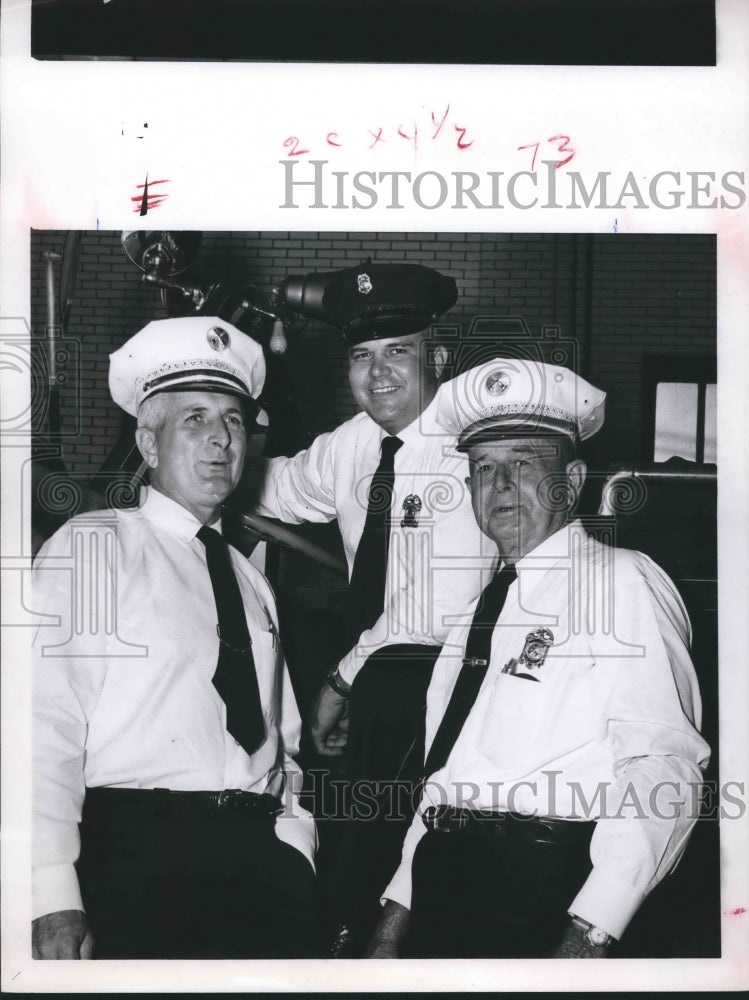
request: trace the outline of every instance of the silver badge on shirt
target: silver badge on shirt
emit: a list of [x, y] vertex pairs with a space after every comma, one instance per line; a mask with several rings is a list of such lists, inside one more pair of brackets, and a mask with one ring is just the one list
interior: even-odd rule
[[418, 527], [418, 515], [422, 508], [422, 502], [420, 496], [413, 494], [409, 494], [404, 500], [402, 505], [404, 513], [401, 523], [401, 527]]
[[554, 639], [553, 633], [548, 628], [539, 628], [527, 634], [522, 652], [518, 659], [512, 658], [504, 667], [502, 672], [533, 681], [538, 681], [540, 677], [534, 676], [534, 671], [538, 672], [544, 664], [549, 648], [553, 645]]

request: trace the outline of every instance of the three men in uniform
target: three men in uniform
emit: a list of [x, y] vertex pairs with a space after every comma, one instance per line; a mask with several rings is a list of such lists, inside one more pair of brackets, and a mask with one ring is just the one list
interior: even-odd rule
[[[369, 956], [600, 956], [623, 931], [647, 893], [676, 863], [688, 838], [687, 786], [698, 782], [709, 751], [699, 734], [699, 694], [688, 652], [689, 620], [671, 581], [644, 555], [600, 545], [572, 514], [586, 471], [575, 447], [602, 424], [604, 395], [565, 368], [500, 358], [444, 382], [447, 353], [425, 330], [454, 300], [454, 290], [430, 274], [401, 277], [385, 268], [370, 281], [378, 294], [342, 316], [352, 394], [363, 411], [294, 457], [269, 460], [257, 511], [289, 521], [338, 519], [350, 573], [349, 602], [337, 665], [318, 694], [309, 723], [321, 756], [349, 756], [351, 782], [374, 781], [378, 816], [348, 827], [332, 885], [343, 937], [373, 933]], [[262, 351], [253, 340], [217, 318], [193, 317], [152, 322], [111, 357], [110, 383], [115, 401], [138, 417], [137, 443], [151, 474], [139, 508], [76, 517], [47, 542], [37, 560], [34, 588], [43, 617], [35, 637], [35, 956], [42, 958], [81, 957], [103, 957], [313, 957], [322, 955], [314, 873], [314, 820], [298, 803], [300, 721], [278, 640], [273, 596], [265, 579], [221, 539], [221, 506], [239, 481], [250, 431], [263, 419], [257, 400], [265, 378]], [[401, 778], [422, 789], [417, 814], [388, 816], [382, 789]], [[81, 628], [86, 565], [111, 602]], [[630, 816], [618, 806], [629, 793], [648, 801], [648, 817]], [[652, 801], [652, 789], [671, 788], [670, 813]], [[489, 565], [499, 559], [499, 571], [481, 594]], [[425, 747], [418, 723], [426, 700]]]

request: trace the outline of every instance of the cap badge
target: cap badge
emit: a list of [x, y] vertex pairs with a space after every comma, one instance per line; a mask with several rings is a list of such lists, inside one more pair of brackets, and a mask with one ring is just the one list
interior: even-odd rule
[[401, 521], [401, 527], [418, 527], [417, 517], [422, 508], [422, 502], [419, 496], [414, 494], [409, 494], [403, 502], [403, 507], [404, 515]]
[[485, 387], [488, 393], [495, 396], [504, 393], [509, 387], [511, 383], [511, 379], [508, 373], [500, 370], [491, 373], [485, 380]]
[[208, 331], [206, 336], [209, 346], [216, 351], [222, 351], [228, 348], [231, 342], [229, 333], [222, 327], [215, 326]]
[[367, 294], [371, 292], [373, 287], [369, 274], [363, 273], [358, 275], [357, 276], [357, 283], [358, 291], [362, 294]]

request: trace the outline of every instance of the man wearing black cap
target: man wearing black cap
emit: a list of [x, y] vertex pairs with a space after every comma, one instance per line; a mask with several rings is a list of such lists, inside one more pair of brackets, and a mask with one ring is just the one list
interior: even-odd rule
[[[363, 265], [326, 278], [323, 316], [341, 327], [348, 353], [350, 387], [362, 412], [330, 433], [320, 435], [306, 452], [269, 461], [258, 512], [290, 522], [338, 520], [351, 577], [338, 665], [319, 692], [309, 722], [315, 749], [325, 757], [346, 753], [353, 800], [332, 887], [333, 905], [344, 925], [338, 938], [344, 954], [356, 954], [356, 942], [345, 938], [353, 924], [363, 943], [378, 910], [377, 899], [397, 863], [404, 821], [410, 801], [408, 783], [421, 759], [414, 745], [432, 666], [450, 628], [450, 615], [478, 593], [481, 574], [475, 558], [483, 548], [465, 487], [466, 460], [455, 451], [455, 437], [436, 425], [434, 400], [447, 357], [445, 349], [432, 339], [425, 328], [454, 303], [457, 294], [453, 280], [416, 265]], [[391, 796], [397, 779], [404, 794]]]
[[690, 628], [683, 602], [669, 579], [645, 554], [600, 544], [570, 515], [587, 473], [575, 447], [602, 425], [605, 394], [563, 367], [498, 358], [461, 375], [440, 391], [437, 420], [459, 435], [459, 447], [468, 453], [473, 504], [478, 525], [496, 545], [501, 568], [450, 636], [434, 671], [427, 699], [425, 781], [420, 804], [404, 842], [401, 864], [383, 895], [384, 909], [368, 957], [473, 958], [604, 958], [648, 893], [677, 865], [697, 816], [700, 786], [710, 750], [699, 734], [700, 697], [689, 653]]
[[264, 383], [265, 367], [261, 346], [233, 326], [210, 316], [153, 321], [110, 357], [110, 388], [115, 401], [139, 420], [135, 438], [151, 474], [137, 509], [95, 511], [72, 519], [39, 550], [34, 573], [34, 606], [42, 613], [34, 638], [34, 699], [33, 956], [40, 959], [119, 958], [278, 958], [318, 956], [313, 819], [298, 803], [300, 770], [291, 757], [297, 750], [301, 723], [278, 641], [273, 597], [265, 578], [222, 539], [221, 506], [240, 479], [250, 432], [264, 419], [256, 401]]

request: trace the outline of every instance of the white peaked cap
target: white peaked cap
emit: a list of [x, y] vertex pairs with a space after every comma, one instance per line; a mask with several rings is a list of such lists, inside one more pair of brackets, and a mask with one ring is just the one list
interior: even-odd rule
[[214, 316], [190, 316], [151, 321], [110, 356], [109, 386], [113, 400], [128, 413], [136, 415], [141, 403], [152, 394], [164, 391], [195, 390], [221, 392], [247, 399], [257, 399], [264, 385], [266, 369], [262, 348], [256, 341], [229, 323]]
[[573, 440], [586, 440], [603, 426], [606, 394], [567, 368], [533, 360], [496, 358], [467, 371], [442, 385], [439, 390], [437, 418], [440, 425], [458, 437], [458, 447], [463, 451], [474, 443], [510, 437], [562, 434]]

